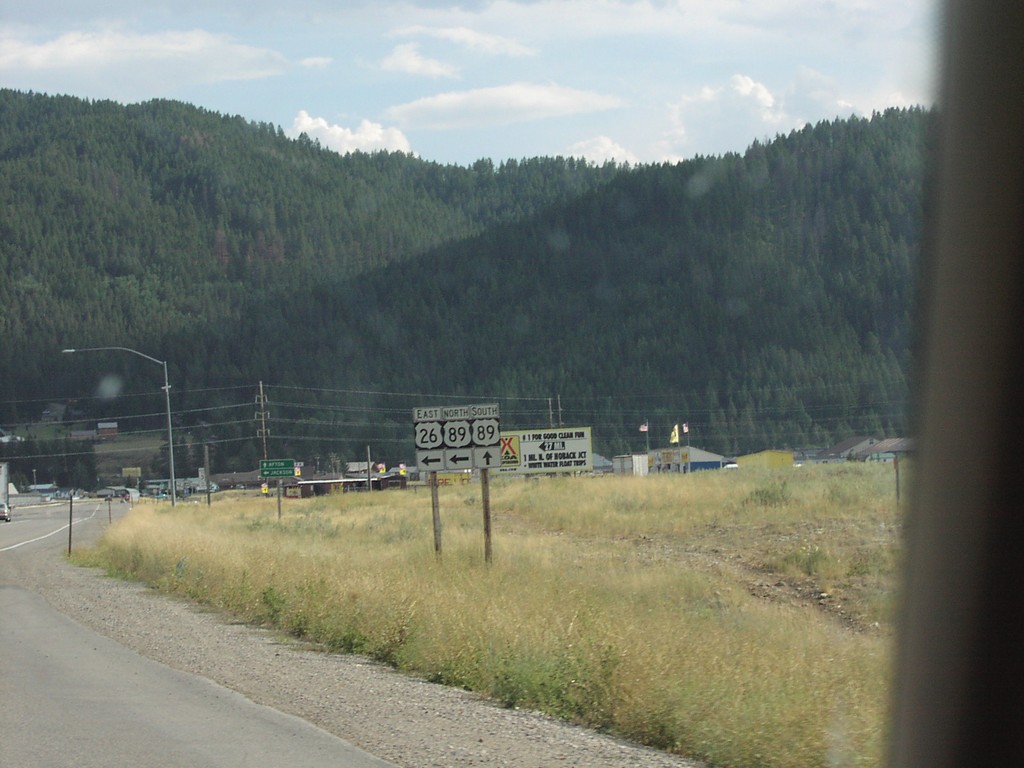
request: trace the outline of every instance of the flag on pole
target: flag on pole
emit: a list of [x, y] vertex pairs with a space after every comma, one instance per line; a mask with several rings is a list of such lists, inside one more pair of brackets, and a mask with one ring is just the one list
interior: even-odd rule
[[649, 424], [650, 423], [646, 422], [639, 426], [639, 431], [642, 432], [648, 432], [649, 428]]
[[689, 430], [688, 423], [683, 423], [682, 427], [682, 431], [684, 434], [689, 432]]
[[677, 423], [673, 428], [669, 441], [672, 444], [679, 444], [679, 426]]

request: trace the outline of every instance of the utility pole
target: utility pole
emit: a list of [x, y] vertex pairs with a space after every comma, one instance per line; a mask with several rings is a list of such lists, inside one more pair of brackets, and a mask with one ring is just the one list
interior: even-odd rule
[[684, 422], [684, 430], [687, 436], [687, 476], [691, 473], [692, 469], [691, 456], [690, 457], [691, 452], [690, 439], [689, 426], [688, 422]]
[[259, 381], [259, 391], [256, 397], [256, 407], [255, 420], [261, 424], [257, 429], [257, 437], [262, 439], [263, 456], [264, 460], [268, 460], [267, 437], [269, 433], [266, 423], [269, 414], [266, 409], [267, 402], [263, 387], [263, 382]]
[[211, 506], [212, 502], [211, 495], [211, 483], [209, 449], [209, 444], [208, 442], [204, 444], [204, 465], [206, 489], [207, 501], [208, 506]]

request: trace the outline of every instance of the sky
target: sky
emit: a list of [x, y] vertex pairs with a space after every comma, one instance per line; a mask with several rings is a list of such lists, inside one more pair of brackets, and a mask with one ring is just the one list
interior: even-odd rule
[[467, 166], [484, 157], [496, 162], [543, 156], [576, 156], [595, 162], [661, 163], [738, 151], [807, 124], [900, 107], [934, 104], [938, 0], [406, 0], [291, 0], [273, 3], [260, 0], [0, 0], [0, 88], [128, 103], [168, 98], [279, 127], [292, 138], [304, 133], [337, 152], [399, 150], [434, 162]]

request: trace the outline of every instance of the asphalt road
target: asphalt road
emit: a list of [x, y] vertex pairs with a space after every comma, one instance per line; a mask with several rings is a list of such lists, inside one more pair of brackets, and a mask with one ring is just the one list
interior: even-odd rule
[[[0, 523], [0, 767], [13, 768], [144, 766], [151, 768], [202, 768], [207, 766], [377, 768], [391, 765], [300, 719], [253, 702], [206, 679], [168, 668], [88, 629], [53, 609], [42, 597], [23, 584], [18, 575], [44, 566], [67, 552], [69, 505], [66, 501], [55, 505], [13, 506], [13, 523]], [[74, 501], [72, 541], [86, 541], [127, 509], [124, 505], [90, 501]]]

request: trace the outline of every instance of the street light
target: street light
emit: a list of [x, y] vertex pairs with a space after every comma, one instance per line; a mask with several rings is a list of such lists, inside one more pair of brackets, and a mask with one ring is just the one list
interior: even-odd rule
[[131, 353], [163, 366], [164, 378], [164, 384], [163, 389], [165, 393], [168, 442], [171, 500], [172, 507], [176, 505], [176, 485], [173, 448], [173, 438], [170, 399], [170, 386], [168, 382], [167, 363], [133, 349], [119, 346], [105, 346], [101, 347], [74, 349], [74, 348], [63, 349], [62, 353], [69, 354], [83, 352], [117, 350]]

